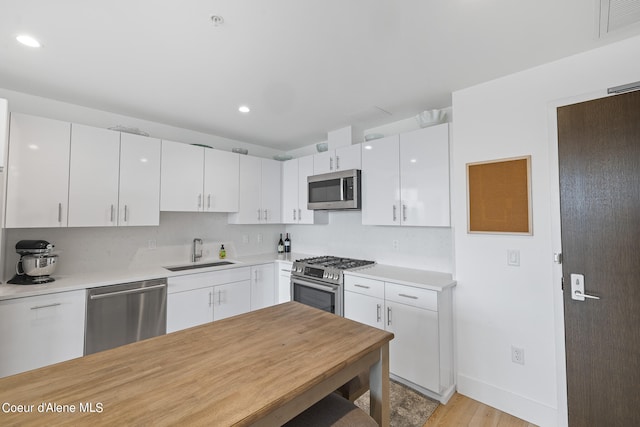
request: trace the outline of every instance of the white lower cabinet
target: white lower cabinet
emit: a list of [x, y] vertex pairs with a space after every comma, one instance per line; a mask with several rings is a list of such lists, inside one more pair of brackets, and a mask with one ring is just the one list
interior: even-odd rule
[[3, 377], [71, 359], [83, 356], [86, 295], [86, 290], [73, 291], [0, 301], [0, 371], [0, 377]]
[[353, 320], [394, 333], [394, 338], [390, 343], [390, 372], [393, 376], [417, 386], [425, 393], [446, 402], [453, 391], [453, 367], [452, 305], [450, 288], [445, 288], [441, 291], [436, 291], [384, 281], [345, 275], [345, 294], [344, 307], [345, 317]]
[[274, 262], [266, 264], [251, 266], [251, 272], [252, 276], [251, 283], [251, 310], [255, 310], [274, 305], [276, 302], [276, 294], [277, 292], [275, 280], [275, 271]]
[[291, 301], [291, 288], [290, 281], [291, 277], [292, 261], [278, 261], [278, 291], [277, 302], [282, 303]]
[[167, 333], [173, 332], [250, 311], [251, 298], [250, 267], [243, 267], [211, 272], [189, 274], [181, 276], [169, 277], [168, 282], [167, 309]]

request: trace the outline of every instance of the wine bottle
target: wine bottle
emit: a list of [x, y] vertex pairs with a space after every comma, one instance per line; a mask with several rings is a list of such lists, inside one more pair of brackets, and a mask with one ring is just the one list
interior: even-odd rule
[[289, 233], [286, 233], [286, 237], [284, 241], [284, 252], [288, 253], [291, 252], [291, 242], [289, 237]]
[[284, 252], [285, 251], [284, 247], [284, 243], [282, 237], [282, 233], [280, 233], [280, 237], [277, 246], [277, 251], [279, 254]]

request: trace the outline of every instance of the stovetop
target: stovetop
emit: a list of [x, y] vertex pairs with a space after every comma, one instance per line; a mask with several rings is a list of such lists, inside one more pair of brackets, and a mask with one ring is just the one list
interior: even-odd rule
[[292, 271], [292, 275], [297, 276], [311, 278], [325, 282], [336, 284], [342, 284], [343, 278], [343, 271], [352, 270], [374, 265], [375, 261], [364, 260], [331, 256], [321, 256], [296, 260], [293, 264]]

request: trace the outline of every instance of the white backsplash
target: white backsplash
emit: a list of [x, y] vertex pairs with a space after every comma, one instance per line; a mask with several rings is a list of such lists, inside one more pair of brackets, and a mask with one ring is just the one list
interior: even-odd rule
[[[329, 215], [329, 225], [287, 225], [286, 230], [291, 236], [293, 251], [304, 253], [341, 256], [374, 260], [379, 263], [419, 269], [453, 273], [453, 256], [452, 229], [435, 227], [366, 226], [361, 224], [361, 211], [331, 211]], [[397, 241], [397, 248], [394, 248], [394, 241]]]
[[[5, 261], [5, 280], [12, 277], [15, 264], [19, 258], [15, 251], [15, 242], [25, 239], [44, 239], [55, 245], [55, 250], [60, 254], [55, 274], [64, 275], [104, 271], [127, 268], [132, 266], [154, 264], [176, 264], [189, 262], [193, 238], [201, 238], [204, 243], [203, 248], [204, 258], [218, 258], [219, 244], [224, 243], [228, 259], [239, 255], [250, 255], [263, 253], [275, 250], [280, 233], [284, 232], [284, 225], [227, 225], [227, 214], [219, 213], [185, 213], [163, 212], [160, 217], [160, 227], [114, 227], [68, 228], [5, 229], [6, 234], [4, 255]], [[155, 244], [155, 249], [149, 248]]]

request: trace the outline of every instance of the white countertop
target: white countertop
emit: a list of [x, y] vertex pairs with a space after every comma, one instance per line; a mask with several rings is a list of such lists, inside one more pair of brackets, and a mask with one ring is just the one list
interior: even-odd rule
[[[15, 285], [6, 283], [0, 284], [0, 300], [4, 300], [46, 294], [86, 289], [98, 287], [160, 278], [164, 278], [236, 268], [246, 267], [278, 261], [290, 261], [311, 256], [307, 254], [295, 253], [282, 254], [272, 253], [267, 253], [233, 258], [224, 259], [235, 263], [228, 265], [202, 268], [172, 272], [163, 267], [181, 266], [191, 264], [190, 262], [165, 263], [161, 266], [147, 266], [133, 267], [87, 274], [61, 275], [53, 275], [54, 282], [35, 285]], [[218, 261], [218, 259], [205, 259], [196, 264], [203, 264]]]
[[431, 290], [440, 291], [455, 286], [457, 282], [453, 279], [451, 274], [447, 273], [437, 272], [386, 265], [376, 264], [374, 266], [368, 267], [358, 270], [345, 272], [344, 274], [354, 276], [392, 282]]

